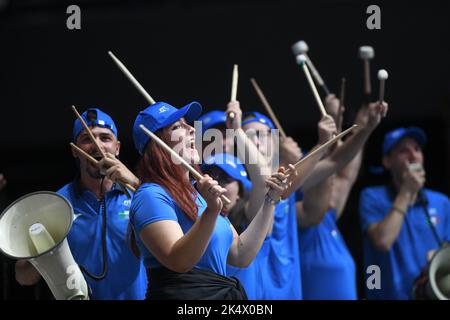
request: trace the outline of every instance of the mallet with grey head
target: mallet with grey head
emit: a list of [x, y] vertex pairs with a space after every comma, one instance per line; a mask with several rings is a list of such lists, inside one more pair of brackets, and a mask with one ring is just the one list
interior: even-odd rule
[[309, 50], [309, 48], [306, 42], [302, 40], [300, 40], [292, 45], [291, 49], [296, 58], [300, 55], [304, 55], [306, 58], [306, 62], [308, 66], [311, 71], [312, 75], [319, 86], [321, 87], [327, 97], [330, 93], [330, 92], [324, 81], [317, 70], [309, 57], [307, 53]]

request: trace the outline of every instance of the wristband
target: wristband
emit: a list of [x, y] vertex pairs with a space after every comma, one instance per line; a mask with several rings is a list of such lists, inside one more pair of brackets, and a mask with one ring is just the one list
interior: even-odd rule
[[399, 212], [400, 213], [405, 217], [406, 215], [406, 211], [402, 210], [395, 206], [392, 206], [392, 210], [395, 211]]
[[281, 201], [281, 198], [277, 200], [272, 199], [269, 195], [268, 192], [265, 197], [265, 202], [267, 203], [275, 206], [276, 205]]

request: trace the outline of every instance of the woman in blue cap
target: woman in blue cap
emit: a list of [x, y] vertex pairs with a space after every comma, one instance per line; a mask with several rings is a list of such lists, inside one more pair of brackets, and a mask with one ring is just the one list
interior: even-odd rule
[[[158, 102], [139, 113], [133, 128], [133, 137], [135, 145], [141, 156], [138, 165], [138, 177], [143, 181], [133, 200], [130, 213], [130, 218], [136, 239], [137, 247], [142, 255], [148, 271], [149, 285], [147, 295], [148, 299], [246, 299], [245, 292], [238, 280], [226, 277], [226, 263], [238, 266], [247, 266], [253, 259], [261, 246], [269, 227], [271, 212], [267, 210], [261, 210], [246, 231], [239, 236], [226, 216], [220, 215], [223, 206], [220, 196], [226, 192], [220, 185], [207, 174], [194, 185], [187, 170], [182, 166], [174, 163], [168, 154], [138, 127], [142, 124], [157, 135], [189, 163], [198, 163], [199, 156], [195, 146], [195, 129], [188, 124], [197, 118], [202, 111], [199, 103], [193, 102], [179, 109], [163, 102]], [[287, 178], [280, 172], [266, 182], [270, 189], [265, 200], [273, 206], [288, 184]]]

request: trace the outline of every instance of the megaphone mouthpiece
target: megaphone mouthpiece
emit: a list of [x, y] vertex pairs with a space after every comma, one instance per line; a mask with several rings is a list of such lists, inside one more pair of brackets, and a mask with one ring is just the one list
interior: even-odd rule
[[306, 63], [307, 59], [305, 55], [303, 54], [298, 55], [296, 56], [296, 60], [297, 64], [302, 65]]

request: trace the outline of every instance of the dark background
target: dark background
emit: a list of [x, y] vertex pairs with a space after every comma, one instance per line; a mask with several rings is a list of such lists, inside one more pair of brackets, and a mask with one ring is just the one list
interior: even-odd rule
[[[449, 45], [450, 33], [448, 1], [387, 1], [367, 2], [358, 0], [276, 1], [172, 1], [124, 1], [102, 0], [65, 2], [61, 0], [0, 0], [0, 172], [4, 173], [8, 181], [7, 187], [0, 195], [3, 207], [20, 196], [37, 190], [56, 190], [73, 178], [75, 169], [69, 148], [74, 117], [70, 107], [73, 103], [81, 111], [90, 106], [98, 106], [111, 115], [119, 128], [119, 137], [123, 144], [121, 159], [132, 168], [137, 158], [131, 139], [132, 124], [138, 111], [146, 107], [146, 101], [121, 73], [106, 54], [110, 49], [122, 60], [154, 98], [179, 106], [193, 100], [199, 100], [206, 110], [225, 108], [230, 96], [232, 65], [237, 62], [240, 71], [238, 97], [244, 110], [264, 110], [247, 79], [255, 77], [271, 103], [285, 130], [306, 149], [314, 145], [317, 138], [317, 123], [321, 116], [302, 72], [296, 64], [290, 48], [295, 41], [305, 40], [310, 47], [309, 55], [332, 91], [338, 92], [341, 77], [347, 77], [346, 124], [351, 124], [354, 115], [362, 100], [362, 64], [358, 57], [359, 45], [372, 45], [376, 51], [371, 73], [375, 100], [378, 92], [377, 69], [384, 68], [390, 72], [385, 94], [390, 106], [389, 114], [367, 143], [363, 166], [339, 225], [359, 266], [358, 277], [360, 294], [366, 278], [361, 266], [361, 237], [357, 210], [359, 193], [362, 187], [385, 181], [386, 175], [375, 176], [369, 173], [369, 167], [380, 165], [380, 150], [383, 133], [398, 126], [417, 125], [425, 129], [430, 140], [425, 152], [428, 187], [449, 194], [450, 122], [449, 93]], [[13, 263], [3, 258], [0, 298], [7, 299], [47, 299], [49, 295], [44, 282], [33, 288], [20, 288], [13, 279]], [[375, 3], [381, 7], [381, 30], [367, 30], [366, 25], [366, 7]], [[66, 24], [68, 4], [78, 4], [81, 9], [81, 30], [67, 30]]]

